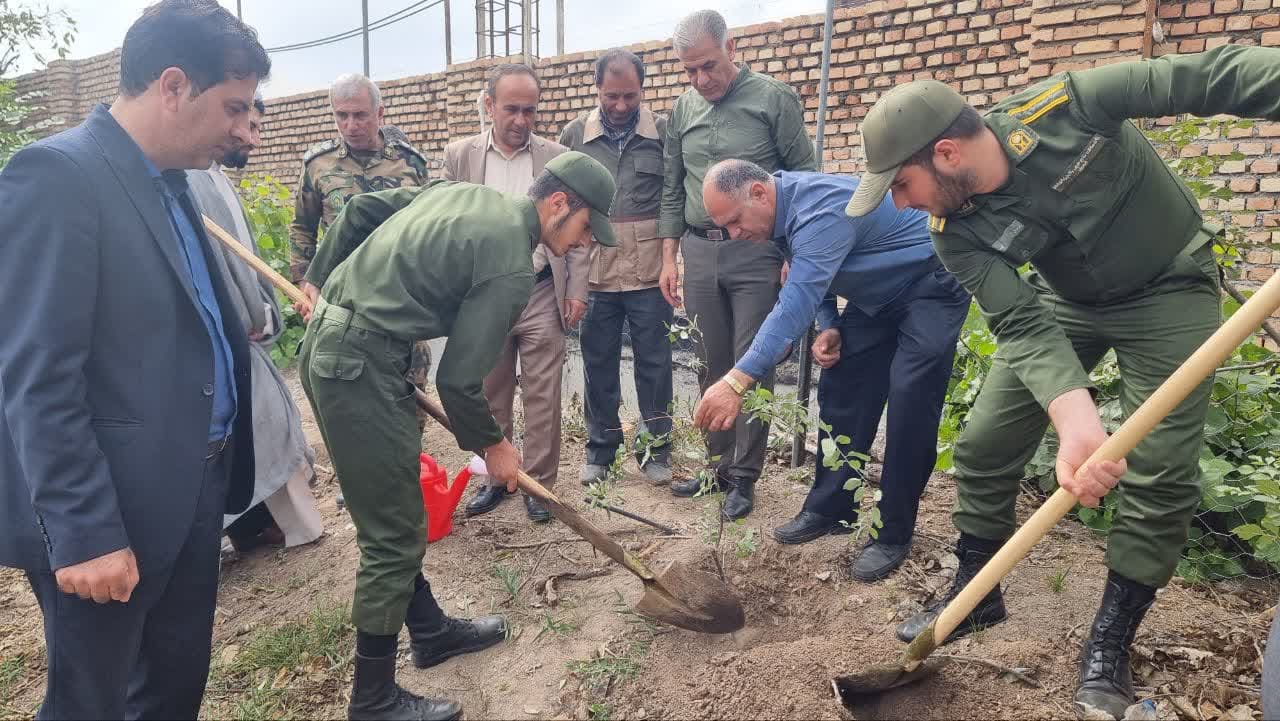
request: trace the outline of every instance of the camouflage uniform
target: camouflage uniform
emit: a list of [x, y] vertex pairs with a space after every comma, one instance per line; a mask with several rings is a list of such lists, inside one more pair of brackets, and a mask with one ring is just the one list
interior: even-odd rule
[[[340, 137], [317, 144], [305, 153], [296, 196], [295, 217], [289, 231], [291, 280], [296, 283], [302, 281], [316, 252], [318, 234], [332, 224], [347, 202], [354, 196], [362, 193], [422, 185], [429, 179], [425, 159], [410, 143], [404, 133], [394, 126], [384, 126], [378, 130], [384, 145], [378, 153], [353, 152]], [[430, 349], [426, 341], [414, 344], [409, 373], [410, 381], [421, 388], [426, 388], [431, 362]], [[425, 425], [425, 417], [419, 413], [419, 425]]]

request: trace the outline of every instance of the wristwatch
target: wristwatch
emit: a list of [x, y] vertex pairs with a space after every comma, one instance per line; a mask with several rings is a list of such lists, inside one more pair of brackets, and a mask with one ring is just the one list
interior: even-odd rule
[[727, 374], [721, 378], [725, 382], [733, 389], [738, 396], [743, 396], [747, 391], [747, 387], [730, 375]]

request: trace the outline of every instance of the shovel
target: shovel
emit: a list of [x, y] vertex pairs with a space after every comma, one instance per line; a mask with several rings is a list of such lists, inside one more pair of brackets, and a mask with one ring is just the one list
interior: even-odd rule
[[[871, 667], [862, 672], [835, 678], [832, 683], [836, 697], [846, 706], [859, 697], [864, 698], [914, 682], [938, 670], [946, 659], [927, 660], [930, 655], [979, 603], [1055, 524], [1074, 508], [1078, 498], [1060, 487], [1009, 540], [923, 632], [913, 640], [897, 663]], [[1125, 456], [1202, 381], [1207, 377], [1280, 306], [1280, 274], [1275, 274], [1246, 302], [1152, 394], [1086, 462], [1084, 466], [1105, 460], [1118, 461]]]
[[[518, 476], [518, 487], [527, 494], [542, 501], [554, 516], [616, 562], [641, 579], [646, 590], [635, 609], [642, 615], [681, 628], [704, 633], [721, 634], [736, 631], [745, 625], [744, 609], [734, 593], [720, 578], [678, 562], [672, 563], [663, 573], [656, 575], [639, 559], [626, 551], [620, 544], [563, 503], [551, 492], [521, 470]], [[207, 217], [202, 216], [203, 223], [211, 234], [294, 301], [309, 305], [310, 301], [301, 291]], [[419, 389], [415, 388], [415, 400], [420, 408], [452, 433], [452, 427], [444, 411]]]
[[[639, 559], [628, 552], [617, 542], [581, 515], [566, 505], [551, 492], [521, 470], [518, 475], [517, 486], [525, 493], [543, 502], [555, 517], [613, 560], [641, 579], [646, 590], [635, 608], [641, 615], [681, 628], [704, 633], [721, 634], [736, 631], [745, 625], [744, 609], [731, 589], [717, 576], [693, 568], [681, 562], [674, 562], [657, 576]], [[420, 408], [452, 433], [452, 429], [445, 412], [420, 390], [415, 388], [415, 398]]]

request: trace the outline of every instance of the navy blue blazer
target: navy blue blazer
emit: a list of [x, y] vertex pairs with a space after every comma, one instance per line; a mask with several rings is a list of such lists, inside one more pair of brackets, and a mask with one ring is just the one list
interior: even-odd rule
[[[0, 175], [0, 565], [35, 571], [57, 570], [128, 546], [134, 550], [142, 574], [171, 565], [192, 525], [203, 478], [212, 406], [213, 351], [171, 221], [139, 148], [101, 104], [80, 126], [39, 141], [16, 154]], [[252, 496], [254, 472], [248, 339], [234, 312], [195, 207], [188, 201], [185, 208], [201, 237], [232, 352], [239, 405], [233, 431], [226, 511], [243, 511]]]

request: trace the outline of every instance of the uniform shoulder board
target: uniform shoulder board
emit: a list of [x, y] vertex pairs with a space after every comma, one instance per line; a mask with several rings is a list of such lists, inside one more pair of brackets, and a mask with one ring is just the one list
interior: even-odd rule
[[383, 125], [380, 129], [381, 133], [385, 141], [390, 142], [401, 142], [409, 145], [409, 140], [406, 134], [395, 125]]
[[425, 157], [412, 145], [409, 142], [398, 139], [393, 139], [388, 142], [393, 147], [401, 149], [402, 152], [410, 154], [425, 162]]
[[332, 151], [338, 148], [340, 143], [335, 139], [329, 139], [313, 146], [304, 154], [303, 163], [305, 164], [315, 157]]
[[402, 154], [406, 152], [415, 156], [425, 163], [425, 156], [413, 146], [408, 137], [403, 131], [396, 126], [390, 125], [385, 125], [380, 129], [384, 140], [389, 146], [399, 149]]
[[930, 215], [929, 222], [929, 228], [931, 232], [941, 234], [944, 230], [946, 225], [947, 219], [944, 217]]
[[1054, 109], [1070, 102], [1071, 98], [1065, 81], [1060, 80], [1049, 85], [1020, 105], [1009, 110], [1008, 114], [1025, 125], [1030, 125]]

